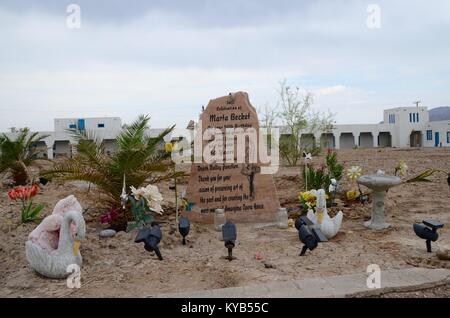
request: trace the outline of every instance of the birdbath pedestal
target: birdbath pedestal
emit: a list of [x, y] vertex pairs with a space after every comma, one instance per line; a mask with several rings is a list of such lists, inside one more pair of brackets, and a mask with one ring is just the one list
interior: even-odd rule
[[377, 174], [369, 175], [363, 175], [357, 179], [357, 183], [363, 185], [373, 190], [373, 198], [372, 215], [371, 219], [363, 224], [370, 229], [381, 230], [389, 227], [391, 225], [385, 222], [385, 208], [386, 194], [388, 189], [394, 186], [398, 185], [402, 182], [400, 178], [395, 176], [387, 176], [381, 172], [377, 172]]

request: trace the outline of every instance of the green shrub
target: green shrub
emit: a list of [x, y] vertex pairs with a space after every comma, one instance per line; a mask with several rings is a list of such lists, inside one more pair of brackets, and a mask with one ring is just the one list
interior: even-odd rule
[[304, 182], [307, 189], [305, 190], [314, 189], [324, 189], [328, 194], [328, 189], [331, 182], [331, 179], [335, 179], [339, 182], [341, 179], [343, 174], [344, 166], [338, 163], [337, 158], [337, 153], [332, 151], [328, 151], [327, 155], [325, 160], [326, 164], [318, 168], [315, 168], [309, 165], [304, 167], [302, 173], [302, 177]]

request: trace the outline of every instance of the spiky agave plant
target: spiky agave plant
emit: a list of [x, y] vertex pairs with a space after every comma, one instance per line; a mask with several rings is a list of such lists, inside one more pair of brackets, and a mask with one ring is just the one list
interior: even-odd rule
[[45, 159], [39, 158], [39, 154], [44, 152], [38, 148], [34, 147], [36, 143], [48, 137], [48, 135], [41, 135], [37, 132], [31, 133], [28, 127], [19, 130], [17, 135], [15, 138], [11, 138], [5, 134], [0, 135], [0, 172], [9, 171], [14, 179], [16, 185], [24, 185], [30, 181], [29, 168], [31, 166], [39, 166], [39, 162]]
[[[131, 186], [138, 188], [146, 184], [154, 183], [173, 177], [173, 173], [169, 171], [170, 165], [167, 154], [158, 151], [158, 145], [163, 141], [164, 137], [172, 131], [174, 126], [165, 130], [156, 137], [150, 137], [145, 134], [150, 118], [141, 114], [131, 125], [125, 126], [115, 140], [117, 151], [107, 156], [101, 140], [91, 133], [82, 131], [72, 131], [74, 137], [77, 141], [75, 157], [55, 164], [53, 168], [42, 173], [43, 175], [63, 180], [74, 180], [85, 181], [95, 185], [102, 194], [100, 203], [108, 208], [114, 208], [121, 207], [120, 197], [122, 190], [123, 177], [126, 176], [126, 190]], [[117, 230], [125, 230], [126, 222], [130, 221], [131, 213], [125, 213], [114, 226]]]

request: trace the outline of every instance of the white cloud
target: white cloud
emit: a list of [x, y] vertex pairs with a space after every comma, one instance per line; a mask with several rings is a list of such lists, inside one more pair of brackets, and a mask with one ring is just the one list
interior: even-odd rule
[[149, 113], [155, 126], [167, 126], [175, 122], [183, 126], [188, 120], [196, 117], [202, 105], [212, 98], [238, 90], [247, 90], [255, 106], [276, 102], [279, 81], [286, 78], [290, 84], [314, 91], [316, 108], [335, 111], [339, 122], [379, 121], [382, 108], [407, 104], [418, 98], [432, 106], [449, 104], [450, 42], [446, 40], [450, 31], [449, 1], [434, 1], [430, 4], [418, 1], [404, 2], [378, 1], [382, 10], [382, 29], [370, 30], [366, 28], [367, 3], [359, 1], [315, 1], [307, 4], [288, 1], [248, 1], [238, 10], [235, 2], [195, 2], [165, 3], [137, 1], [133, 9], [116, 2], [116, 7], [104, 7], [96, 2], [81, 2], [83, 23], [81, 30], [69, 30], [65, 25], [66, 9], [57, 2], [42, 1], [27, 10], [11, 2], [0, 6], [0, 131], [12, 126], [29, 126], [34, 129], [52, 129], [52, 117], [73, 116], [118, 116], [130, 121], [139, 113]]
[[346, 86], [342, 85], [335, 85], [337, 86], [328, 87], [317, 89], [313, 91], [314, 95], [332, 95], [344, 92], [345, 91], [348, 89]]

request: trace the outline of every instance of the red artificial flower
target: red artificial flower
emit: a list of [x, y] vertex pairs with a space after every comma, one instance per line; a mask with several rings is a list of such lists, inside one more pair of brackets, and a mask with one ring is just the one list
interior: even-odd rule
[[100, 223], [104, 224], [113, 221], [118, 218], [119, 214], [119, 210], [122, 208], [112, 208], [109, 212], [101, 216], [100, 217]]
[[15, 200], [16, 198], [16, 193], [13, 188], [12, 190], [8, 191], [8, 196], [10, 200]]
[[14, 188], [8, 192], [8, 197], [12, 200], [18, 200], [16, 199], [26, 200], [38, 194], [39, 188], [37, 185], [34, 185], [30, 187], [25, 187], [19, 186]]
[[31, 187], [30, 192], [30, 197], [32, 197], [36, 196], [39, 190], [39, 189], [38, 185], [35, 184]]

